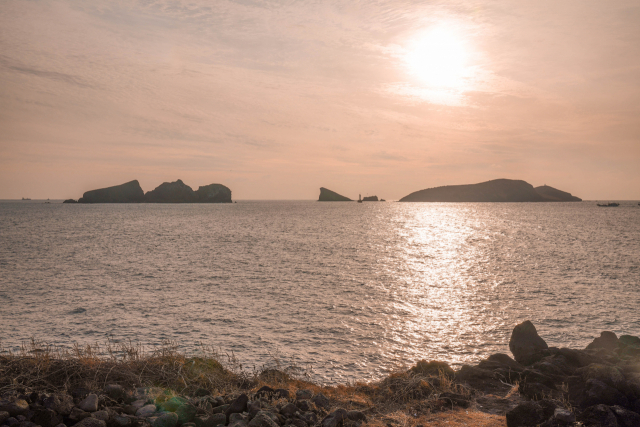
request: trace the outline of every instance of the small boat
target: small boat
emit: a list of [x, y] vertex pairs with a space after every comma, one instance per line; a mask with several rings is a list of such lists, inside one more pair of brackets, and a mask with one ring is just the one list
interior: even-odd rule
[[619, 203], [611, 202], [607, 204], [597, 204], [597, 206], [602, 207], [618, 207], [619, 205]]
[[363, 203], [360, 193], [359, 196], [359, 200], [358, 198], [357, 203]]

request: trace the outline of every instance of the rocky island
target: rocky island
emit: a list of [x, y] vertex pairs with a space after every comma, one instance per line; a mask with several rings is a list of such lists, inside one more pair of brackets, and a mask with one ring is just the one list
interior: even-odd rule
[[378, 197], [374, 195], [375, 196], [367, 196], [362, 199], [364, 201], [362, 202], [371, 201], [379, 201]]
[[174, 182], [165, 182], [153, 190], [144, 193], [138, 181], [134, 180], [120, 185], [85, 192], [82, 197], [77, 202], [72, 199], [65, 200], [64, 203], [232, 203], [231, 194], [231, 190], [227, 187], [221, 184], [213, 184], [202, 186], [196, 191], [195, 191], [179, 179]]
[[320, 189], [320, 195], [318, 201], [352, 201], [352, 200], [333, 191], [322, 187]]
[[581, 201], [581, 199], [565, 192], [546, 185], [535, 188], [530, 184], [522, 180], [497, 179], [477, 184], [444, 186], [426, 189], [414, 192], [400, 199], [401, 202], [550, 202], [573, 201]]

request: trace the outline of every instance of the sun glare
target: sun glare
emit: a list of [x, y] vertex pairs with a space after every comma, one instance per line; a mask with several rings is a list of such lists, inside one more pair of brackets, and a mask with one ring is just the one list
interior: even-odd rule
[[406, 63], [410, 71], [414, 75], [425, 85], [432, 88], [449, 89], [460, 89], [464, 84], [464, 79], [467, 69], [468, 56], [463, 39], [454, 28], [446, 26], [438, 26], [425, 31], [415, 38], [409, 47], [409, 52], [406, 57]]

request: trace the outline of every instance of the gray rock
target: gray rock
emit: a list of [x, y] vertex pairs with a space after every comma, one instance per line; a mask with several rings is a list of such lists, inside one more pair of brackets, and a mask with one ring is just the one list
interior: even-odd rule
[[287, 418], [292, 418], [299, 410], [297, 406], [291, 403], [286, 403], [280, 410], [280, 414]]
[[583, 404], [586, 406], [601, 404], [612, 406], [614, 405], [627, 406], [629, 403], [627, 398], [618, 390], [600, 381], [593, 379], [591, 379], [586, 382], [586, 398]]
[[616, 417], [619, 426], [624, 427], [636, 427], [640, 426], [640, 414], [626, 409], [616, 405], [610, 408]]
[[152, 427], [176, 427], [178, 423], [178, 415], [173, 412], [164, 413], [155, 419], [156, 420], [152, 423]]
[[80, 408], [74, 407], [69, 415], [69, 419], [73, 421], [78, 422], [86, 418], [91, 416], [92, 415], [88, 412], [81, 410]]
[[76, 424], [75, 423], [75, 427], [106, 427], [106, 423], [105, 421], [90, 417], [86, 417]]
[[156, 406], [153, 404], [149, 404], [139, 408], [136, 412], [135, 416], [146, 418], [152, 416], [156, 411]]
[[104, 393], [109, 397], [114, 400], [124, 399], [126, 397], [126, 393], [122, 385], [116, 384], [109, 384], [104, 387]]
[[296, 391], [296, 399], [299, 400], [308, 400], [312, 398], [313, 397], [313, 393], [311, 390], [307, 389], [301, 389]]
[[176, 413], [178, 416], [178, 425], [182, 425], [193, 420], [195, 417], [197, 412], [197, 408], [193, 405], [189, 403], [185, 403], [177, 408]]
[[519, 392], [523, 395], [532, 400], [539, 400], [552, 397], [553, 390], [545, 385], [540, 383], [531, 382], [529, 383], [519, 383]]
[[322, 420], [321, 425], [323, 427], [337, 427], [342, 425], [344, 420], [348, 418], [348, 414], [346, 410], [342, 409], [338, 409], [328, 415]]
[[120, 415], [116, 415], [112, 417], [110, 421], [110, 425], [114, 427], [128, 427], [132, 425], [133, 424], [131, 418], [126, 416]]
[[355, 421], [366, 421], [367, 419], [366, 415], [362, 412], [361, 411], [351, 410], [353, 411], [348, 411], [347, 415], [350, 420]]
[[521, 404], [506, 413], [507, 427], [526, 427], [535, 426], [545, 421], [543, 408], [537, 403], [532, 401], [528, 401]]
[[302, 412], [307, 412], [313, 410], [313, 407], [311, 403], [307, 400], [299, 400], [295, 402], [295, 404], [299, 409]]
[[290, 394], [288, 390], [281, 388], [280, 389], [276, 389], [274, 392], [274, 396], [277, 398], [281, 398], [288, 399], [290, 396]]
[[63, 423], [61, 423], [55, 426], [56, 427], [68, 427]]
[[77, 405], [78, 407], [79, 408], [86, 412], [96, 412], [98, 409], [98, 396], [95, 394], [91, 393]]
[[74, 404], [72, 396], [65, 394], [53, 394], [43, 399], [42, 403], [45, 408], [53, 410], [59, 414], [66, 416], [70, 414], [75, 405]]
[[247, 411], [248, 396], [246, 394], [242, 394], [236, 398], [229, 406], [225, 412], [226, 417], [228, 421], [230, 415], [234, 413], [241, 413]]
[[590, 343], [585, 349], [605, 349], [609, 351], [613, 351], [617, 349], [619, 345], [618, 342], [618, 338], [615, 333], [608, 331], [602, 331], [600, 337], [594, 339], [592, 343]]
[[228, 427], [247, 427], [248, 425], [248, 424], [247, 420], [243, 419], [239, 419], [229, 423]]
[[6, 411], [0, 411], [0, 424], [3, 424], [10, 416], [10, 414]]
[[288, 420], [288, 425], [296, 427], [308, 427], [307, 423], [301, 419], [294, 418]]
[[0, 401], [0, 412], [8, 412], [11, 417], [16, 417], [19, 415], [23, 415], [29, 412], [29, 404], [23, 399], [17, 399], [14, 401], [4, 400]]
[[150, 403], [147, 399], [138, 399], [131, 403], [131, 407], [132, 406], [136, 407], [136, 410]]
[[228, 409], [230, 406], [229, 404], [225, 404], [213, 408], [212, 411], [214, 414], [217, 413], [225, 413]]
[[124, 406], [122, 411], [126, 414], [129, 415], [135, 415], [138, 409], [140, 409], [140, 407], [137, 407], [133, 405], [127, 405], [125, 406]]
[[219, 425], [225, 425], [227, 420], [226, 415], [222, 413], [218, 413], [220, 414], [214, 414], [207, 418], [203, 423], [203, 427], [215, 427]]
[[329, 409], [330, 407], [330, 400], [322, 393], [318, 393], [318, 394], [312, 397], [311, 400], [317, 407], [325, 409]]
[[545, 355], [541, 353], [549, 347], [546, 343], [538, 334], [534, 325], [529, 321], [525, 321], [515, 327], [510, 338], [509, 347], [517, 362], [524, 365], [529, 365], [541, 359]]
[[248, 416], [241, 413], [233, 413], [235, 414], [231, 414], [229, 418], [229, 423], [232, 423], [241, 420], [246, 420]]
[[318, 419], [317, 415], [313, 412], [306, 412], [301, 415], [301, 418], [309, 425], [314, 426], [318, 423]]
[[606, 427], [616, 427], [618, 426], [616, 417], [609, 407], [603, 404], [599, 404], [590, 407], [586, 409], [581, 414], [580, 418], [584, 425], [589, 426], [593, 425], [597, 426]]
[[14, 417], [10, 417], [5, 420], [5, 424], [9, 426], [12, 426], [19, 423], [19, 421]]
[[565, 423], [570, 424], [574, 423], [576, 420], [575, 414], [568, 410], [563, 408], [556, 408], [553, 416], [555, 420]]
[[106, 422], [110, 419], [110, 416], [108, 411], [104, 410], [102, 410], [94, 412], [90, 415], [94, 418], [102, 420]]
[[43, 408], [36, 410], [31, 420], [36, 424], [42, 427], [54, 427], [62, 422], [62, 416], [58, 414], [52, 409]]
[[268, 413], [264, 411], [259, 411], [256, 415], [248, 424], [248, 427], [278, 427], [278, 425], [271, 417]]

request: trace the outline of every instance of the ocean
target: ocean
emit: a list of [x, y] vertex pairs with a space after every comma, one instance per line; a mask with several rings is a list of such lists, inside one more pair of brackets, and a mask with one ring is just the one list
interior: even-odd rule
[[151, 349], [169, 340], [187, 352], [197, 352], [200, 345], [213, 346], [225, 355], [233, 356], [249, 371], [266, 367], [297, 365], [318, 382], [333, 383], [381, 378], [386, 372], [422, 359], [447, 361], [455, 366], [475, 362], [495, 352], [507, 353], [511, 328], [529, 318], [550, 346], [584, 347], [603, 330], [640, 336], [640, 207], [637, 202], [622, 202], [618, 208], [598, 208], [595, 202], [555, 203], [437, 203], [274, 201], [239, 201], [233, 204], [126, 204], [74, 205], [36, 201], [0, 201], [0, 344], [4, 350], [16, 351], [31, 338], [65, 347], [80, 344], [128, 341]]

